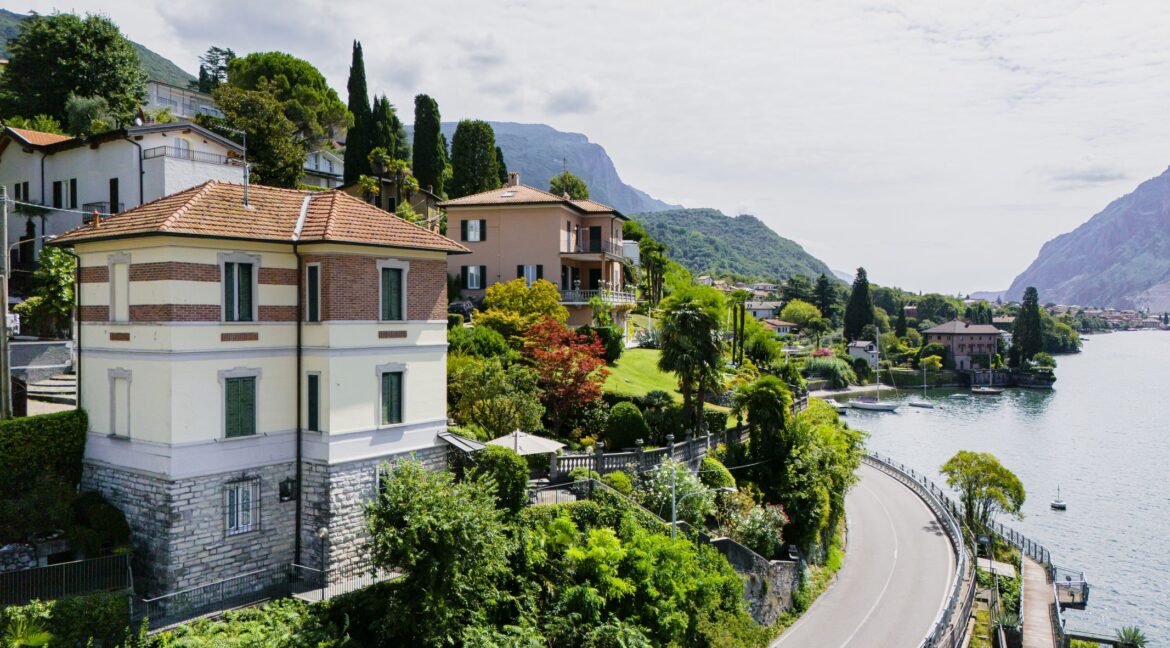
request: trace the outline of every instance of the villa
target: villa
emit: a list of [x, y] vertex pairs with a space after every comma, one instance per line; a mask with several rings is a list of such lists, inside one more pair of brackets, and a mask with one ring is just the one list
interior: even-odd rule
[[988, 324], [974, 324], [958, 320], [954, 320], [923, 331], [926, 343], [939, 343], [946, 347], [955, 369], [968, 370], [987, 368], [983, 365], [987, 359], [998, 352], [998, 341], [1002, 333], [1000, 329]]

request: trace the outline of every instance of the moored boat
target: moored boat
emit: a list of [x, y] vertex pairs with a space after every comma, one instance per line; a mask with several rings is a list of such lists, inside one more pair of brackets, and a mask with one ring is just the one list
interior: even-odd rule
[[975, 386], [971, 388], [971, 393], [977, 395], [999, 395], [1003, 393], [1005, 389], [985, 386]]
[[891, 402], [882, 402], [873, 398], [863, 398], [849, 401], [849, 406], [855, 409], [859, 409], [873, 411], [882, 411], [893, 412], [897, 410], [898, 404]]
[[1057, 498], [1050, 503], [1050, 507], [1054, 510], [1060, 511], [1064, 511], [1068, 508], [1065, 502], [1061, 497], [1059, 485], [1058, 486]]

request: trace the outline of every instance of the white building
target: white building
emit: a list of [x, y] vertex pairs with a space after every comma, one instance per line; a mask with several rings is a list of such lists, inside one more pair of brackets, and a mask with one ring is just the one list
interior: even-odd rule
[[781, 303], [776, 301], [746, 301], [745, 306], [746, 312], [756, 319], [768, 319], [775, 318], [778, 314], [781, 307]]
[[305, 184], [333, 189], [341, 187], [343, 183], [344, 171], [344, 161], [341, 156], [330, 150], [321, 149], [308, 154], [304, 166], [305, 173], [301, 181]]
[[847, 350], [851, 358], [865, 358], [871, 368], [875, 369], [878, 367], [879, 355], [876, 344], [871, 341], [857, 340], [848, 344]]
[[175, 117], [191, 120], [200, 115], [209, 115], [217, 117], [223, 117], [212, 96], [192, 89], [173, 85], [158, 81], [149, 81], [145, 84], [146, 96], [145, 108], [150, 111], [167, 110]]
[[[461, 245], [337, 191], [316, 192], [252, 186], [247, 206], [242, 185], [211, 182], [91, 223], [51, 242], [73, 247], [78, 257], [79, 399], [90, 420], [82, 488], [99, 492], [127, 515], [151, 594], [210, 583], [249, 571], [297, 563], [317, 566], [324, 557], [331, 569], [358, 563], [364, 535], [363, 503], [375, 494], [379, 466], [386, 460], [413, 454], [434, 468], [446, 466], [446, 360], [447, 254], [467, 252]], [[330, 544], [324, 548], [315, 537], [319, 527], [329, 530]]]
[[31, 262], [46, 235], [60, 235], [83, 224], [94, 211], [105, 214], [120, 212], [212, 180], [243, 183], [244, 169], [239, 160], [243, 149], [233, 142], [190, 122], [129, 127], [91, 136], [77, 138], [8, 127], [0, 135], [0, 182], [13, 200], [61, 210], [44, 210], [15, 204], [9, 215], [8, 235], [10, 243], [30, 241], [15, 251], [13, 260]]

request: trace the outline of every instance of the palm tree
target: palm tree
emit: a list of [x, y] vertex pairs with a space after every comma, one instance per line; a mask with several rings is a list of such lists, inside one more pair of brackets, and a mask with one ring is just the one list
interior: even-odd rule
[[4, 645], [14, 648], [38, 648], [49, 645], [54, 636], [47, 631], [39, 621], [27, 618], [18, 618], [11, 622], [4, 636]]
[[1143, 648], [1147, 645], [1148, 640], [1142, 631], [1137, 626], [1127, 626], [1116, 630], [1116, 635], [1121, 645], [1127, 648]]
[[737, 415], [746, 415], [749, 427], [754, 431], [775, 432], [786, 428], [791, 413], [792, 396], [786, 384], [774, 375], [765, 375], [737, 390], [733, 398], [734, 407], [733, 412]]
[[[662, 350], [658, 364], [661, 370], [675, 373], [679, 376], [680, 390], [684, 399], [683, 410], [689, 420], [690, 430], [698, 429], [703, 399], [712, 374], [719, 372], [722, 359], [722, 345], [719, 317], [691, 296], [685, 296], [672, 302], [666, 307], [661, 324], [661, 342]], [[694, 396], [697, 389], [699, 396], [698, 406], [694, 405]]]

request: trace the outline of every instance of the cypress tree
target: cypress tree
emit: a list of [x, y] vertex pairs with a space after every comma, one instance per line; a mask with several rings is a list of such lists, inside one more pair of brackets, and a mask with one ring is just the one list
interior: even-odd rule
[[497, 156], [493, 129], [487, 122], [476, 120], [461, 120], [458, 125], [452, 140], [451, 161], [453, 173], [449, 194], [453, 199], [501, 187], [498, 170], [499, 164]]
[[844, 317], [844, 335], [846, 340], [851, 342], [860, 338], [864, 327], [875, 324], [874, 306], [865, 268], [858, 268], [856, 277], [853, 283], [851, 295], [846, 307]]
[[349, 129], [346, 136], [346, 147], [344, 157], [344, 184], [355, 183], [361, 176], [371, 174], [371, 166], [368, 159], [369, 154], [372, 149], [372, 114], [367, 86], [361, 42], [354, 40], [352, 58], [347, 88], [348, 92], [348, 108], [353, 117], [353, 124]]
[[1037, 353], [1043, 350], [1043, 324], [1039, 304], [1038, 293], [1035, 287], [1026, 287], [1020, 309], [1013, 326], [1012, 345], [1010, 360], [1012, 366], [1019, 366], [1030, 359]]
[[384, 149], [395, 159], [400, 159], [396, 153], [398, 149], [397, 132], [393, 107], [385, 96], [375, 96], [371, 116], [371, 150], [380, 147]]
[[443, 195], [444, 189], [445, 146], [440, 129], [441, 119], [439, 109], [435, 100], [427, 95], [421, 93], [415, 97], [413, 155], [413, 170], [421, 188], [429, 187], [436, 195]]
[[834, 286], [831, 280], [823, 273], [817, 279], [814, 289], [814, 303], [821, 312], [822, 316], [831, 319], [835, 304], [836, 298]]
[[895, 327], [895, 333], [898, 338], [904, 338], [907, 333], [907, 324], [905, 312], [906, 308], [904, 301], [898, 304], [898, 315]]
[[500, 146], [496, 146], [495, 149], [498, 168], [498, 177], [501, 185], [506, 185], [508, 181], [508, 171], [503, 152]]

